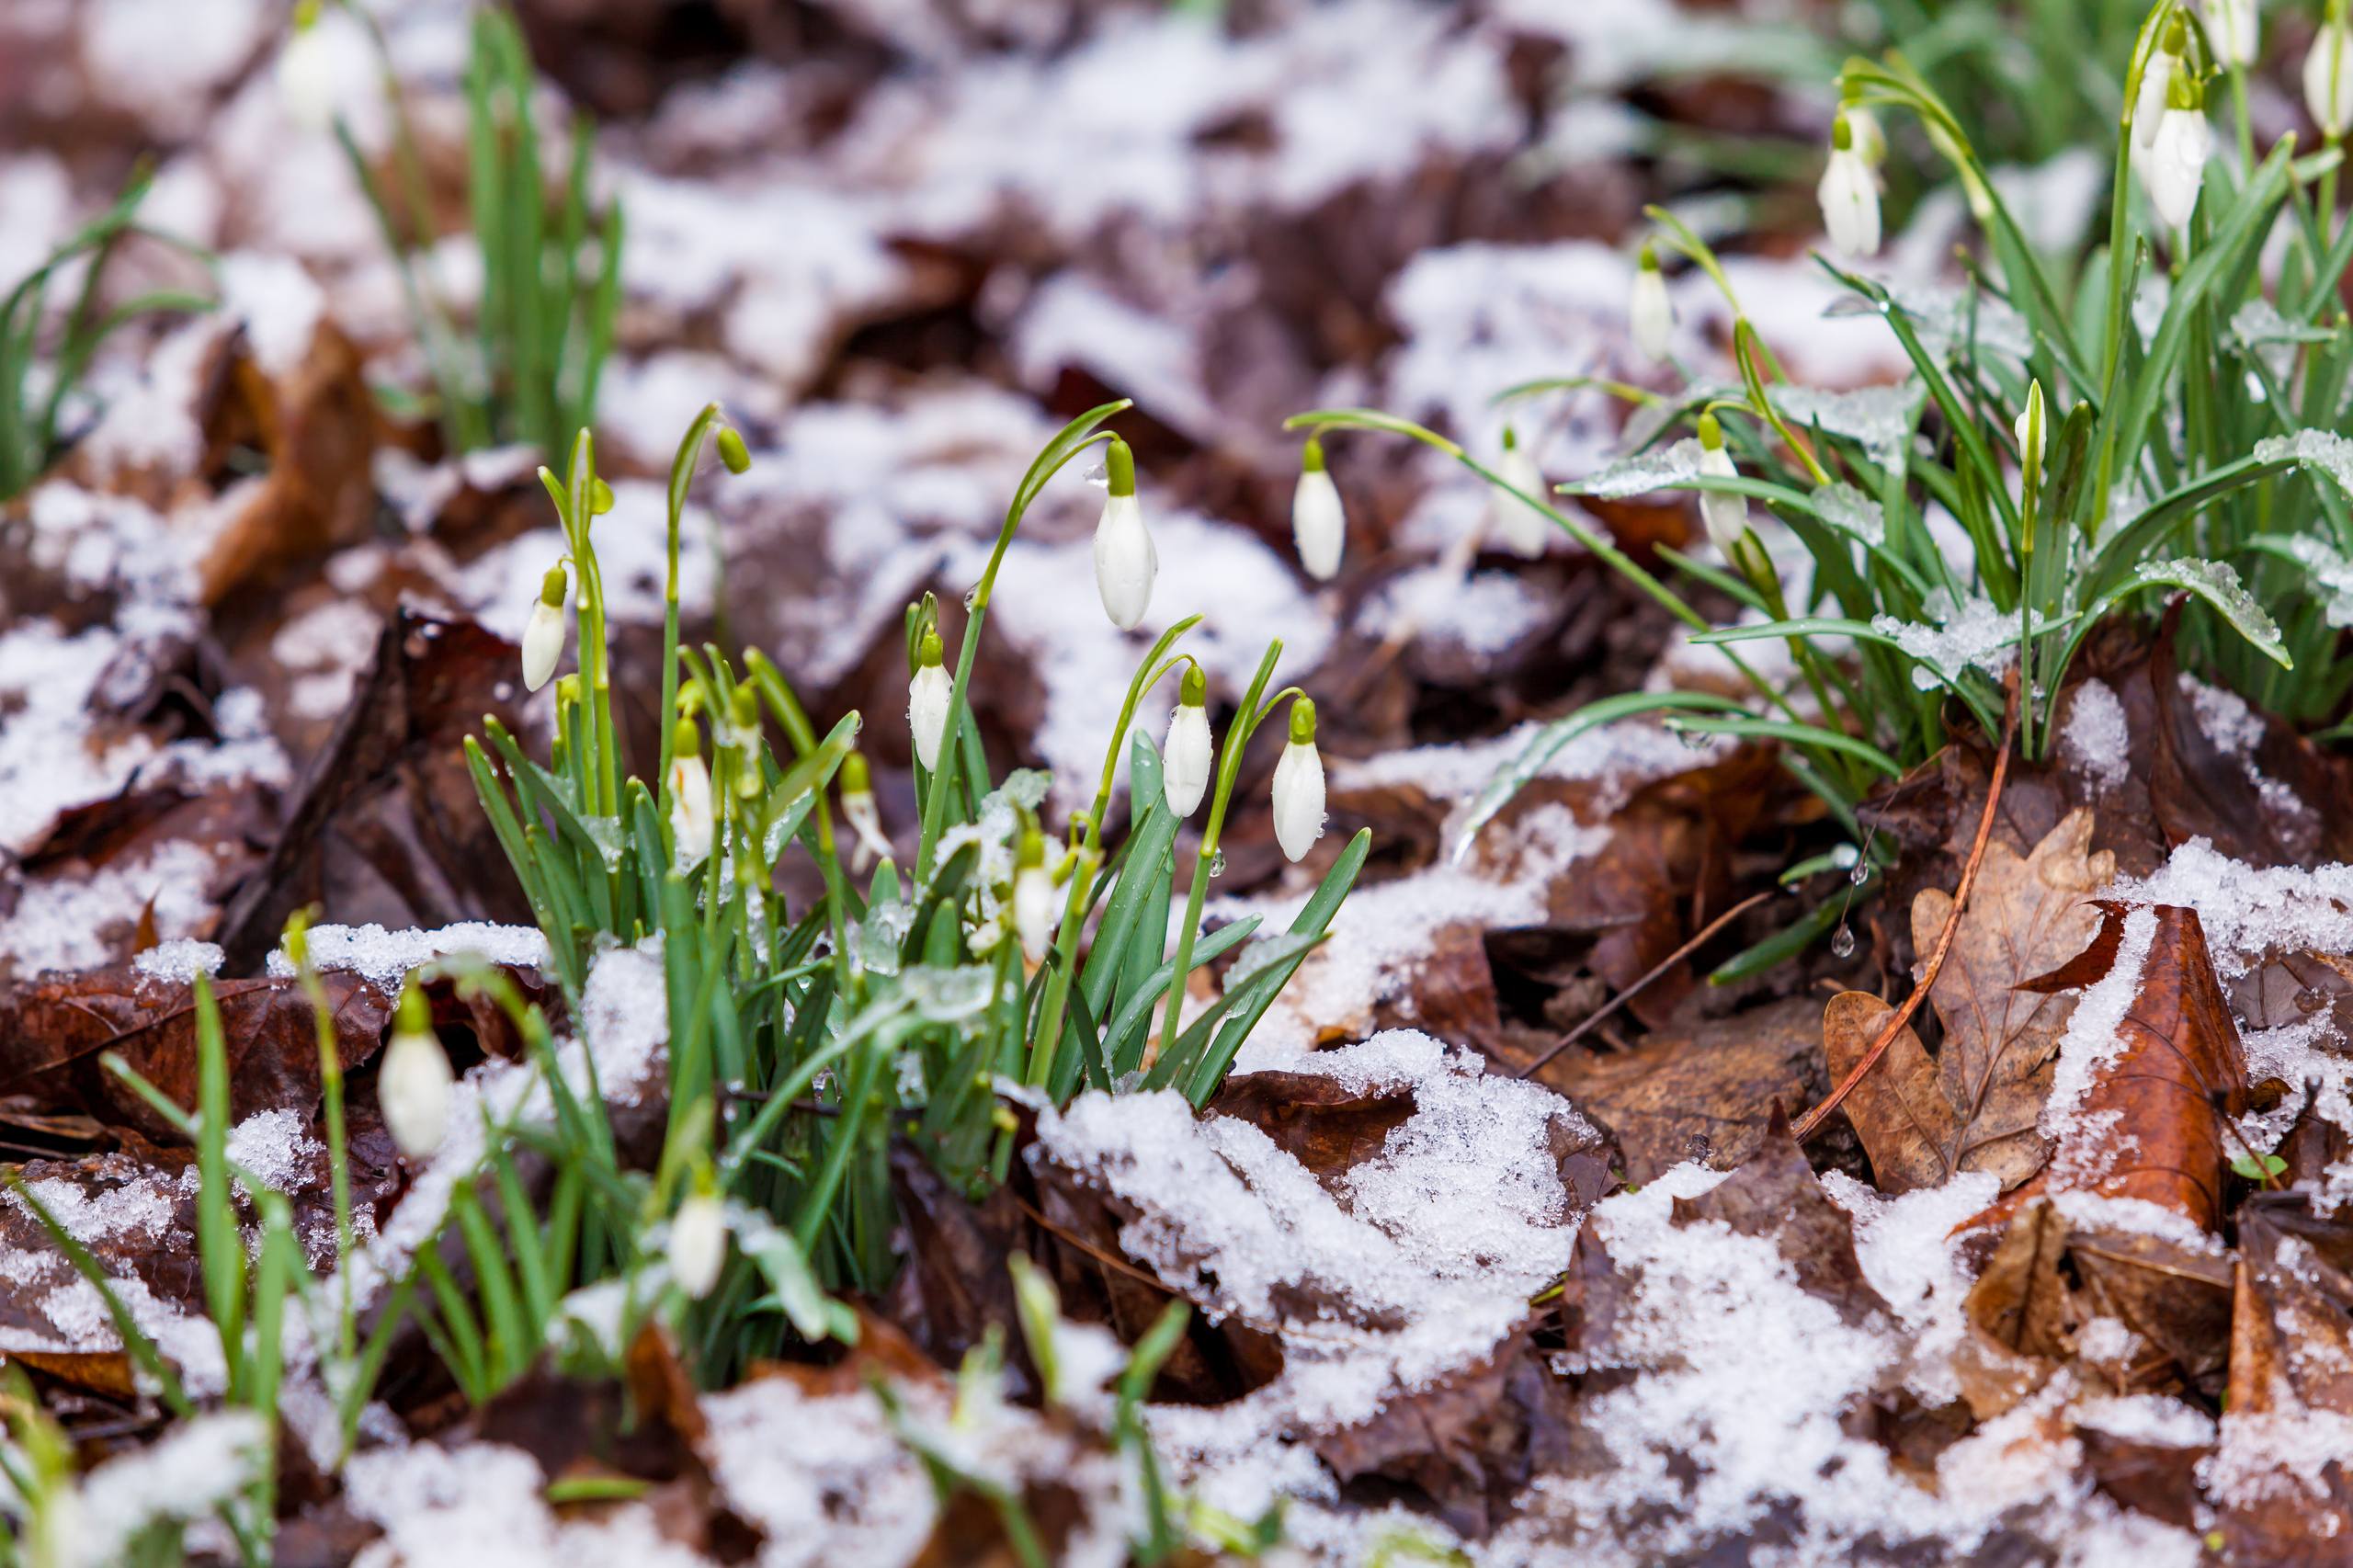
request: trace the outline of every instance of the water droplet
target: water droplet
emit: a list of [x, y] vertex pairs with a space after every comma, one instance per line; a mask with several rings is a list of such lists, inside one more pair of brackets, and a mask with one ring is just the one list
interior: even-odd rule
[[1224, 851], [1221, 848], [1213, 851], [1209, 862], [1209, 875], [1213, 879], [1222, 875], [1226, 864]]
[[1852, 885], [1860, 886], [1869, 880], [1872, 869], [1869, 861], [1859, 858], [1849, 870], [1849, 881]]
[[2319, 1011], [2327, 1005], [2327, 999], [2324, 993], [2315, 988], [2306, 987], [2300, 990], [2294, 997], [2294, 1004], [2300, 1012], [2310, 1014]]
[[1696, 752], [1708, 750], [1712, 745], [1713, 736], [1705, 732], [1675, 726], [1675, 731], [1682, 744], [1687, 749]]
[[1852, 956], [1856, 949], [1857, 943], [1851, 926], [1842, 922], [1834, 933], [1830, 945], [1833, 956], [1843, 959]]
[[1083, 477], [1086, 483], [1100, 488], [1108, 488], [1108, 480], [1107, 464], [1099, 461], [1087, 468]]
[[963, 595], [963, 603], [965, 609], [969, 612], [973, 608], [976, 603], [978, 595], [978, 589], [977, 585]]

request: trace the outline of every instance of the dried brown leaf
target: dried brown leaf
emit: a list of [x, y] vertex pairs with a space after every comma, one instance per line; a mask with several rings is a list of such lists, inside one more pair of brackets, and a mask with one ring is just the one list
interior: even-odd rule
[[[2091, 849], [2092, 813], [2073, 811], [2024, 858], [1996, 839], [1990, 844], [1972, 898], [1929, 997], [1945, 1029], [1933, 1056], [1907, 1026], [1847, 1100], [1844, 1109], [1869, 1153], [1880, 1187], [1893, 1194], [1938, 1185], [1959, 1172], [1988, 1171], [2014, 1188], [2041, 1167], [2049, 1150], [2036, 1124], [2051, 1085], [2052, 1058], [2074, 1006], [2073, 999], [2028, 993], [2018, 987], [2081, 951], [2097, 928], [2097, 915], [2084, 900], [2114, 877], [2114, 855]], [[1832, 999], [1823, 1021], [1831, 1079], [1843, 1080], [1875, 1041], [1895, 1009], [1870, 993], [1846, 992]], [[1952, 909], [1951, 894], [1930, 888], [1916, 894], [1911, 912], [1914, 949], [1931, 951]]]

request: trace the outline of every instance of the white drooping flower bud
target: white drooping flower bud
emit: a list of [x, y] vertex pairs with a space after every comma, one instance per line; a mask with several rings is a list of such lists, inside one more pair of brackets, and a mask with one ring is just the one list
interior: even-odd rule
[[[1541, 509], [1499, 487], [1490, 495], [1490, 527], [1495, 536], [1514, 552], [1528, 560], [1542, 556], [1553, 527], [1552, 520]], [[1529, 495], [1541, 496], [1547, 493], [1544, 478], [1531, 452], [1518, 444], [1515, 430], [1506, 426], [1502, 453], [1496, 464], [1496, 474], [1512, 488]]]
[[331, 131], [335, 114], [335, 74], [332, 46], [320, 25], [320, 0], [302, 0], [295, 8], [291, 31], [280, 50], [276, 63], [276, 85], [287, 119], [300, 131], [314, 134]]
[[1295, 485], [1291, 513], [1295, 545], [1302, 565], [1312, 578], [1329, 582], [1339, 569], [1345, 540], [1345, 512], [1336, 484], [1326, 470], [1321, 441], [1311, 436], [1303, 447], [1301, 474]]
[[672, 1278], [690, 1299], [701, 1300], [714, 1288], [726, 1257], [730, 1232], [723, 1202], [716, 1191], [699, 1184], [682, 1199], [670, 1225], [668, 1261]]
[[527, 689], [535, 693], [551, 678], [563, 653], [566, 636], [564, 601], [568, 592], [568, 574], [561, 562], [545, 574], [541, 592], [535, 603], [521, 640], [521, 661]]
[[1012, 903], [1016, 929], [1027, 960], [1033, 965], [1042, 962], [1054, 937], [1053, 880], [1045, 864], [1045, 846], [1042, 835], [1035, 828], [1024, 831], [1017, 851]]
[[670, 821], [678, 864], [689, 867], [710, 855], [717, 829], [709, 769], [699, 755], [699, 734], [691, 719], [681, 717], [676, 723], [673, 756], [666, 782], [670, 803]]
[[1198, 665], [1188, 665], [1181, 684], [1179, 705], [1173, 711], [1163, 758], [1164, 798], [1168, 809], [1179, 817], [1188, 817], [1199, 806], [1211, 781], [1213, 742], [1205, 706], [1206, 680]]
[[2040, 472], [2046, 446], [2046, 418], [2044, 395], [2039, 379], [2031, 381], [2027, 401], [2013, 426], [2021, 458], [2022, 470], [2030, 479]]
[[1665, 360], [1668, 356], [1674, 322], [1673, 308], [1653, 244], [1645, 243], [1641, 253], [1629, 311], [1631, 334], [1637, 349], [1651, 360]]
[[[1711, 540], [1728, 560], [1733, 557], [1736, 548], [1749, 528], [1749, 501], [1745, 495], [1702, 491], [1699, 494], [1703, 523]], [[1703, 413], [1697, 423], [1702, 450], [1698, 472], [1707, 477], [1737, 478], [1737, 470], [1724, 444], [1720, 423], [1712, 413]]]
[[908, 719], [915, 756], [926, 770], [938, 768], [952, 694], [952, 681], [944, 668], [942, 645], [936, 631], [926, 631], [919, 645], [917, 667], [910, 682]]
[[2131, 125], [2131, 141], [2136, 156], [2153, 146], [2166, 107], [2170, 85], [2188, 48], [2186, 20], [2177, 11], [2168, 18], [2156, 49], [2147, 58], [2134, 98]]
[[1848, 121], [1854, 149], [1868, 165], [1875, 169], [1885, 163], [1887, 149], [1886, 139], [1874, 110], [1858, 101], [1843, 101], [1839, 111]]
[[1325, 812], [1325, 776], [1315, 744], [1316, 715], [1313, 700], [1303, 697], [1293, 699], [1289, 720], [1289, 740], [1275, 769], [1272, 790], [1273, 825], [1279, 844], [1287, 859], [1296, 864], [1306, 855], [1322, 835]]
[[1850, 259], [1864, 259], [1877, 254], [1881, 241], [1881, 217], [1876, 176], [1858, 147], [1850, 117], [1842, 112], [1834, 123], [1833, 148], [1817, 193], [1832, 249]]
[[2211, 153], [2211, 133], [2203, 109], [2202, 94], [2185, 68], [2176, 70], [2171, 92], [2148, 153], [2134, 164], [2143, 173], [2143, 185], [2162, 222], [2171, 229], [2187, 225], [2197, 205], [2206, 163]]
[[2343, 24], [2326, 21], [2317, 31], [2303, 66], [2302, 81], [2305, 102], [2314, 120], [2325, 132], [2340, 135], [2353, 119], [2353, 34]]
[[440, 1147], [446, 1133], [453, 1077], [449, 1059], [431, 1026], [422, 994], [413, 983], [404, 989], [392, 1034], [379, 1063], [377, 1088], [380, 1113], [398, 1150], [410, 1160], [425, 1160]]
[[881, 827], [878, 806], [871, 790], [870, 769], [861, 754], [852, 750], [843, 760], [840, 771], [841, 800], [845, 817], [858, 842], [851, 869], [862, 876], [875, 862], [892, 859], [892, 846]]
[[2245, 67], [2255, 63], [2260, 51], [2260, 19], [2258, 0], [2203, 0], [2209, 42], [2218, 56], [2226, 63]]
[[1156, 552], [1136, 494], [1132, 455], [1126, 442], [1114, 437], [1106, 454], [1108, 494], [1094, 538], [1093, 551], [1099, 595], [1108, 618], [1121, 631], [1132, 630], [1141, 623], [1149, 608], [1157, 566]]

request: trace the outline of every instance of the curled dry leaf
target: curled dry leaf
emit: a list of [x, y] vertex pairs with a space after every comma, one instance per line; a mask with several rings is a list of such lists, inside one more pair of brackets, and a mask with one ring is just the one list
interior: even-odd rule
[[[1929, 997], [1945, 1032], [1933, 1056], [1907, 1026], [1843, 1107], [1870, 1156], [1880, 1187], [1892, 1194], [1938, 1185], [1958, 1172], [1985, 1171], [2015, 1188], [2042, 1166], [2049, 1146], [2036, 1125], [2051, 1087], [2053, 1057], [2075, 1006], [2074, 999], [2023, 991], [2021, 983], [2079, 953], [2097, 929], [2097, 915], [2083, 901], [2114, 877], [2114, 855], [2091, 849], [2093, 820], [2089, 811], [2070, 813], [2024, 858], [1997, 839], [1989, 846], [1972, 900]], [[1869, 993], [1849, 991], [1834, 997], [1824, 1017], [1824, 1044], [1832, 1081], [1842, 1081], [1867, 1052], [1895, 1009]], [[1916, 894], [1910, 913], [1915, 950], [1930, 952], [1953, 906], [1950, 893], [1930, 888]]]
[[2353, 1481], [2343, 1437], [2353, 1418], [2353, 1228], [2339, 1218], [2316, 1217], [2302, 1196], [2265, 1194], [2252, 1199], [2239, 1213], [2240, 1246], [2231, 1331], [2229, 1381], [2221, 1452], [2206, 1475], [2233, 1562], [2289, 1564], [2341, 1562], [2345, 1539], [2353, 1531]]
[[2188, 908], [2163, 905], [2137, 912], [2111, 900], [2097, 902], [2103, 924], [2089, 948], [2060, 969], [2024, 983], [2027, 991], [2046, 995], [2109, 982], [2124, 949], [2128, 918], [2145, 918], [2150, 926], [2131, 1001], [2109, 1041], [2086, 1040], [2088, 1081], [2062, 1116], [2053, 1164], [2012, 1199], [2036, 1189], [2094, 1192], [2103, 1197], [2145, 1200], [2182, 1215], [2210, 1232], [2220, 1228], [2227, 1163], [2244, 1148], [2226, 1121], [2247, 1109], [2248, 1087], [2238, 1031], [2215, 974], [2198, 915]]

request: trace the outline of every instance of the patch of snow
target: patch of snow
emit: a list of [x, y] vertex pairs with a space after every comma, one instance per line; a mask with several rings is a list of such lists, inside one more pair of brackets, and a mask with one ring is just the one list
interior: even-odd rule
[[2130, 733], [2122, 702], [2112, 688], [2097, 677], [2086, 678], [2069, 690], [2060, 734], [2060, 753], [2065, 765], [2097, 786], [2109, 789], [2120, 787], [2130, 777]]
[[[503, 926], [486, 922], [464, 922], [431, 930], [411, 928], [392, 932], [375, 923], [356, 926], [325, 925], [311, 927], [307, 937], [312, 964], [322, 971], [353, 971], [387, 993], [397, 991], [411, 971], [440, 958], [469, 954], [489, 963], [543, 970], [551, 960], [545, 937], [537, 927]], [[297, 971], [282, 947], [269, 955], [267, 972], [275, 977], [290, 979]]]
[[144, 856], [126, 857], [77, 878], [61, 873], [24, 883], [17, 907], [0, 925], [0, 961], [11, 963], [19, 978], [42, 971], [93, 968], [123, 958], [143, 912], [152, 910], [156, 935], [177, 943], [211, 920], [217, 908], [206, 892], [220, 867], [210, 849], [191, 839], [158, 841]]

